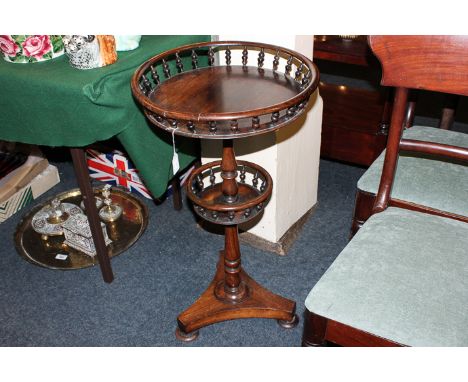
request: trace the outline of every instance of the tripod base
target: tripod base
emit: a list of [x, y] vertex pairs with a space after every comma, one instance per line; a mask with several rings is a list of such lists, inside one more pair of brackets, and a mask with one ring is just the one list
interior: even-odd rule
[[[184, 338], [191, 337], [191, 333], [203, 327], [219, 322], [236, 319], [245, 318], [265, 318], [276, 319], [280, 325], [286, 328], [294, 327], [297, 323], [298, 319], [295, 313], [296, 305], [294, 301], [284, 298], [271, 292], [257, 283], [242, 269], [240, 272], [241, 284], [246, 292], [241, 299], [237, 300], [228, 297], [223, 298], [219, 291], [224, 279], [224, 251], [221, 251], [216, 274], [214, 278], [206, 290], [193, 305], [183, 312], [178, 317], [178, 325], [177, 334], [183, 333]], [[183, 339], [178, 334], [176, 338]], [[195, 335], [191, 340], [197, 339]]]

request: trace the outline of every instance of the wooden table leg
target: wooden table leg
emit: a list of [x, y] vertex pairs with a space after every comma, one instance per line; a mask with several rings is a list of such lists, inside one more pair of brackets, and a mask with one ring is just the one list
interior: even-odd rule
[[101, 223], [94, 200], [94, 195], [89, 178], [89, 174], [84, 151], [82, 148], [70, 148], [72, 158], [76, 175], [83, 199], [90, 226], [91, 231], [93, 238], [102, 275], [105, 282], [110, 283], [113, 281], [114, 277], [111, 266], [100, 223]]

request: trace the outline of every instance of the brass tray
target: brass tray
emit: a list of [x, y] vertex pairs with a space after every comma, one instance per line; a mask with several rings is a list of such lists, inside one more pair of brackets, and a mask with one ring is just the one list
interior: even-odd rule
[[[56, 197], [61, 201], [75, 204], [79, 206], [82, 199], [80, 189], [73, 189], [59, 194], [30, 210], [18, 225], [15, 234], [15, 245], [19, 254], [31, 263], [50, 269], [72, 270], [93, 266], [98, 264], [97, 256], [92, 257], [67, 246], [64, 242], [64, 235], [52, 236], [45, 240], [41, 239], [41, 235], [33, 230], [31, 223], [33, 216]], [[123, 215], [114, 223], [105, 223], [108, 235], [112, 242], [109, 246], [109, 254], [111, 258], [118, 255], [126, 250], [135, 243], [145, 230], [148, 222], [148, 211], [146, 205], [129, 192], [112, 187], [111, 196], [112, 201], [121, 205], [123, 209]], [[94, 187], [94, 195], [100, 195], [101, 187]]]

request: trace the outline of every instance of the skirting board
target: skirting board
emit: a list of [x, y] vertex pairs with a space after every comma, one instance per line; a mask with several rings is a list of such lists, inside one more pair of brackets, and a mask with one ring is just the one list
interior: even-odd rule
[[306, 212], [301, 218], [288, 229], [278, 242], [271, 242], [258, 236], [248, 232], [240, 232], [239, 239], [241, 243], [247, 244], [260, 249], [275, 253], [282, 256], [286, 255], [288, 251], [294, 242], [308, 218], [314, 213], [317, 207], [317, 202], [313, 207]]

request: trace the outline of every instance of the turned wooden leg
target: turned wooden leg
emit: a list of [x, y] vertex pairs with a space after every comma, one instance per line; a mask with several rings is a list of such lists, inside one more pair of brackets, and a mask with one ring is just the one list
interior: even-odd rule
[[305, 312], [305, 318], [303, 334], [302, 342], [302, 346], [307, 347], [318, 346], [322, 346], [326, 345], [326, 333], [328, 321], [327, 319], [323, 317], [313, 313], [306, 309]]
[[101, 223], [95, 203], [94, 194], [89, 178], [89, 174], [84, 151], [82, 148], [70, 148], [72, 158], [77, 179], [86, 210], [86, 214], [88, 218], [92, 235], [96, 250], [97, 256], [104, 281], [108, 283], [112, 282], [114, 278], [108, 254], [108, 250], [105, 243], [100, 223]]
[[227, 302], [239, 302], [248, 296], [248, 288], [242, 280], [240, 275], [241, 271], [241, 259], [238, 236], [238, 226], [227, 226], [225, 229], [225, 246], [223, 259], [224, 269], [224, 278], [216, 285], [215, 292], [216, 297], [221, 300]]

